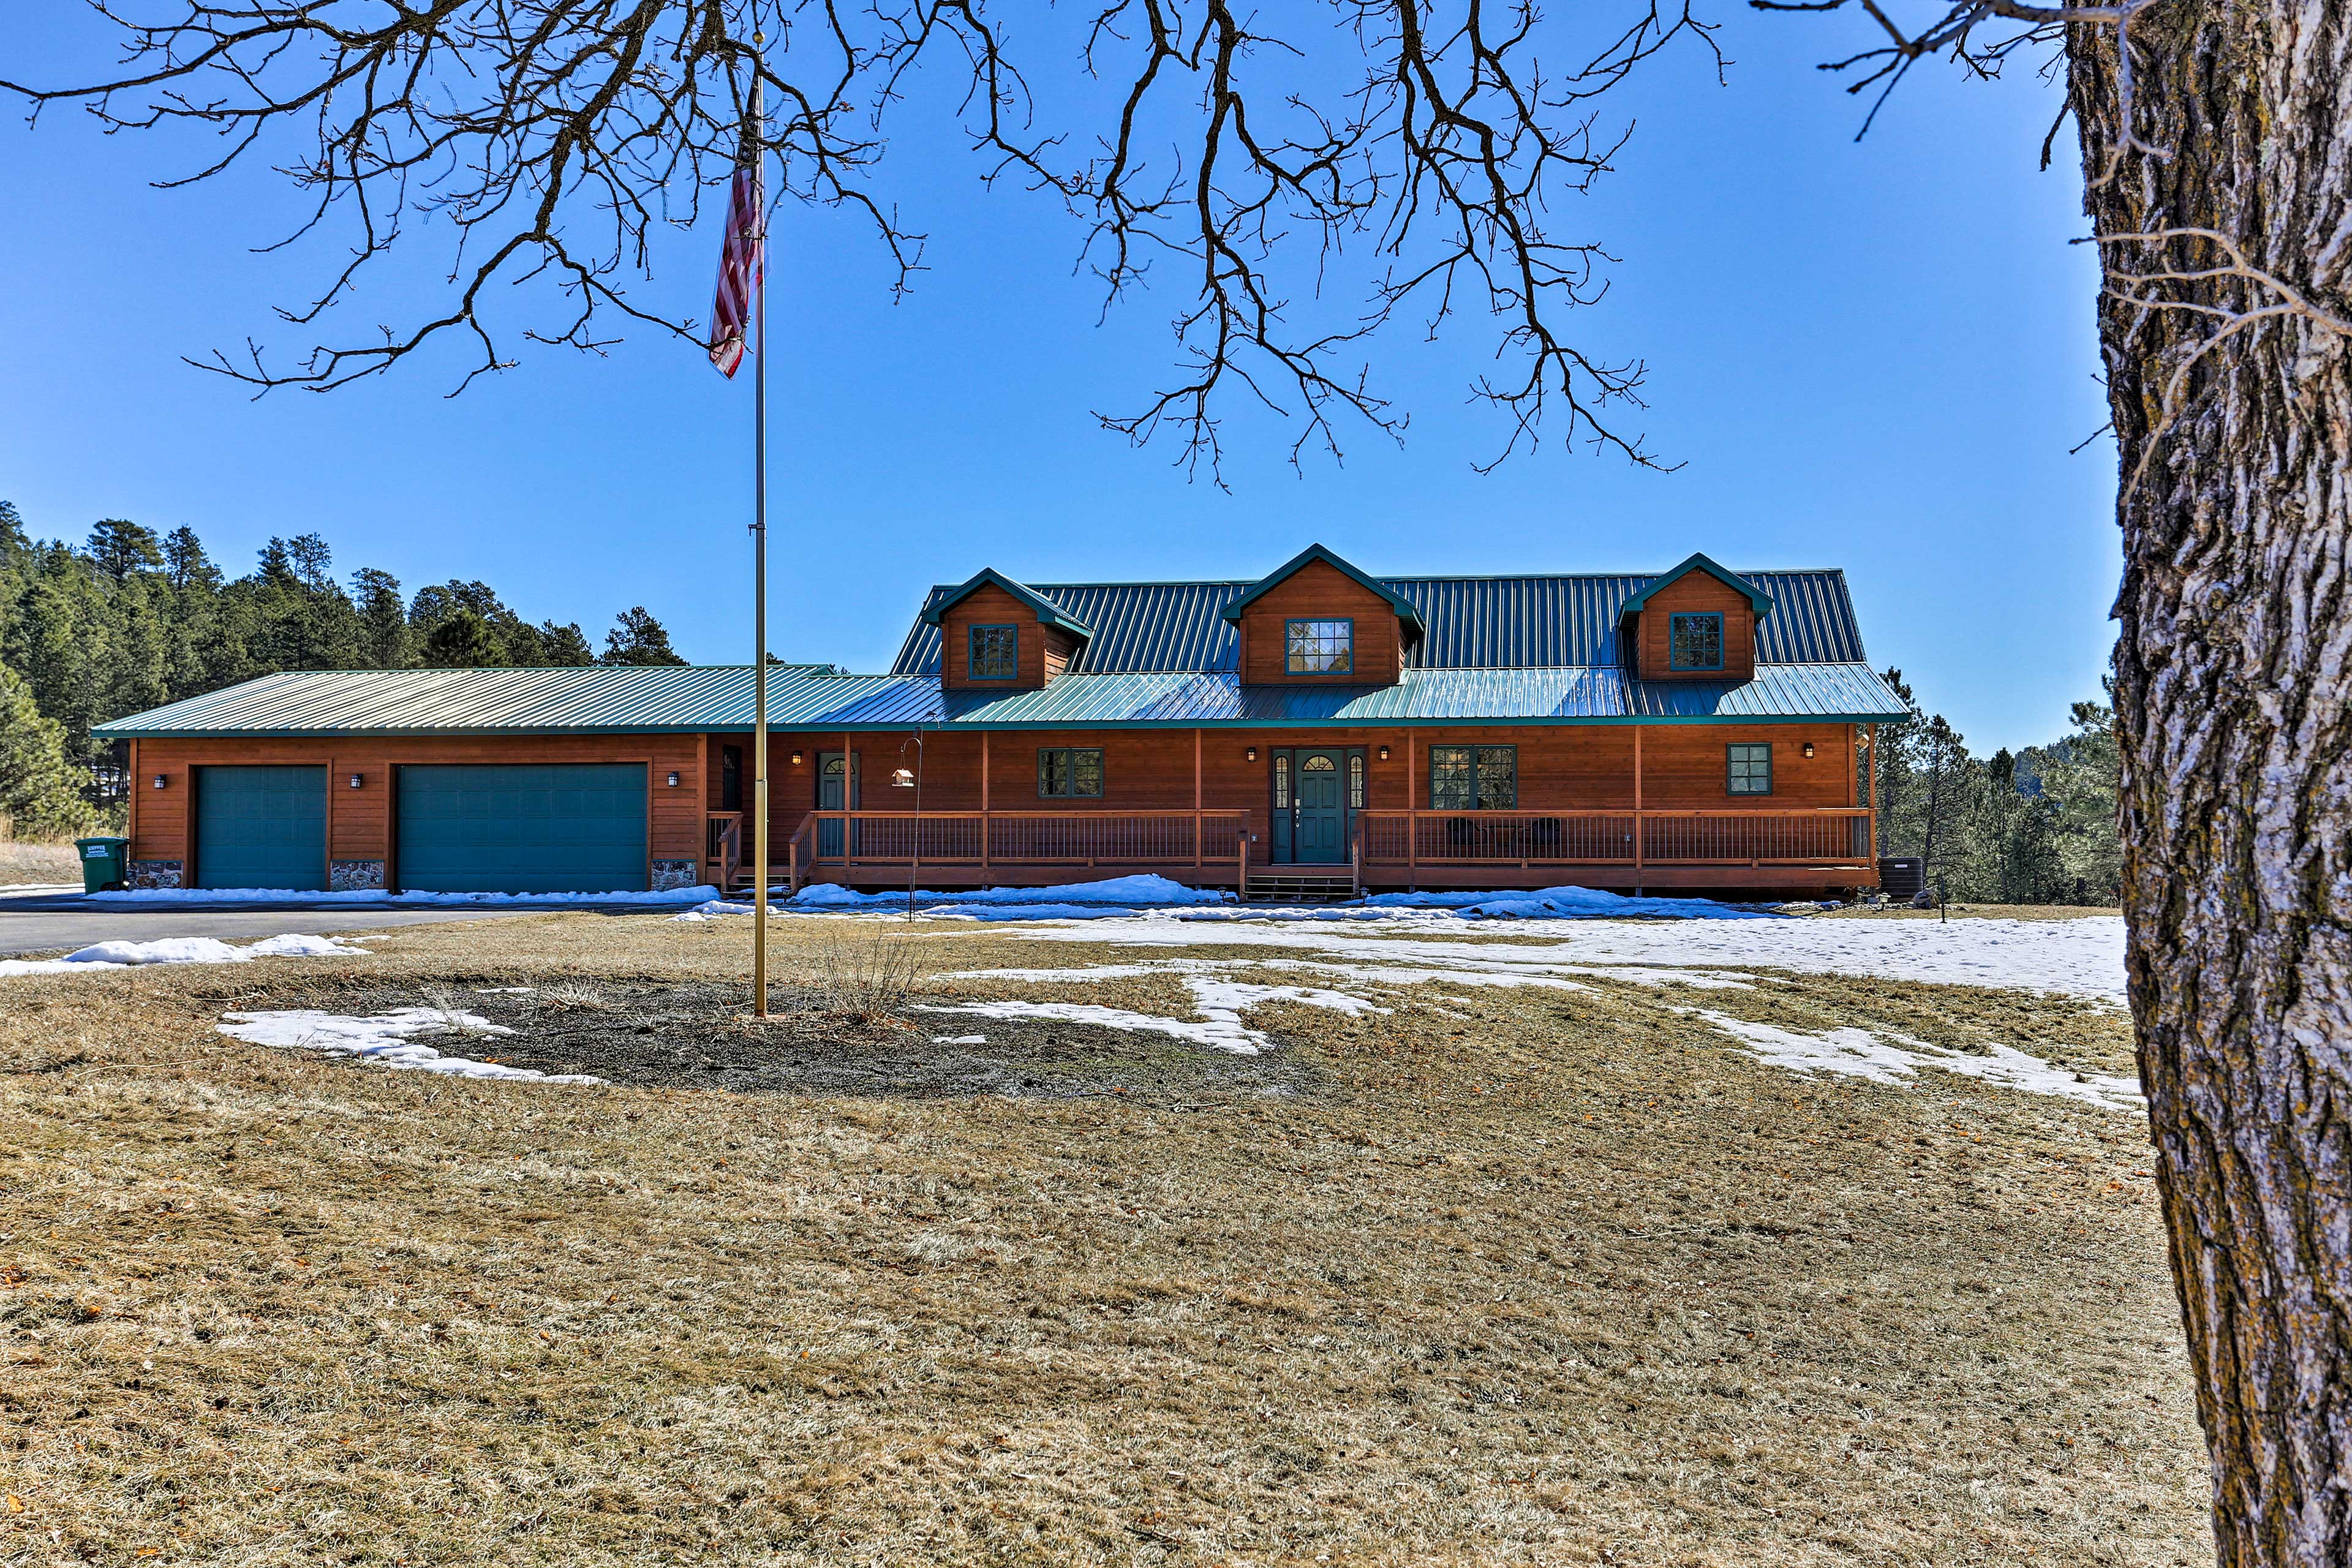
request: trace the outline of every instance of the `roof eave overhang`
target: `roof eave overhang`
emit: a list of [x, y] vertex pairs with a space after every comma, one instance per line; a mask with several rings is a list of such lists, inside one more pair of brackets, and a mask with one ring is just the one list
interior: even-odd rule
[[1643, 607], [1653, 595], [1694, 571], [1704, 572], [1748, 598], [1754, 612], [1759, 617], [1769, 613], [1774, 606], [1772, 598], [1750, 582], [1716, 563], [1702, 552], [1695, 552], [1681, 563], [1653, 579], [1639, 592], [1628, 599], [1621, 609], [1621, 618], [1631, 616]]
[[1321, 560], [1389, 604], [1410, 634], [1408, 640], [1418, 640], [1426, 629], [1420, 611], [1411, 603], [1321, 544], [1316, 542], [1256, 583], [1225, 606], [1221, 615], [1225, 621], [1238, 625], [1247, 605], [1309, 563]]
[[1094, 634], [1091, 627], [1063, 611], [1060, 607], [1031, 588], [988, 567], [923, 609], [921, 621], [935, 627], [940, 625], [948, 611], [983, 586], [995, 586], [1013, 596], [1034, 613], [1041, 625], [1062, 630], [1081, 638], [1091, 638]]

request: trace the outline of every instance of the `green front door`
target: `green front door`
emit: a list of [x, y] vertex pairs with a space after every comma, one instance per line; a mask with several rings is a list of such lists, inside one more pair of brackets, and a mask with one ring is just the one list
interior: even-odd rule
[[642, 763], [604, 764], [463, 764], [404, 765], [397, 769], [395, 876], [403, 890], [461, 892], [592, 893], [640, 890], [647, 887], [647, 771]]
[[1293, 833], [1293, 860], [1298, 863], [1339, 862], [1347, 859], [1346, 837], [1345, 752], [1338, 750], [1301, 750], [1296, 752], [1295, 775], [1296, 808]]
[[327, 775], [324, 766], [235, 766], [194, 767], [194, 887], [205, 889], [256, 889], [316, 891], [327, 887], [326, 800]]

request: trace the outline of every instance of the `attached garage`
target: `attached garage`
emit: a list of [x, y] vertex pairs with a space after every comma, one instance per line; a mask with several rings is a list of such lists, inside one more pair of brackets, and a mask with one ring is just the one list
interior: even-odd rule
[[593, 893], [646, 889], [648, 885], [647, 769], [643, 763], [551, 763], [548, 764], [405, 764], [396, 772], [394, 879], [403, 890], [464, 892]]
[[327, 773], [324, 766], [215, 765], [194, 768], [194, 886], [205, 889], [324, 889], [328, 886]]

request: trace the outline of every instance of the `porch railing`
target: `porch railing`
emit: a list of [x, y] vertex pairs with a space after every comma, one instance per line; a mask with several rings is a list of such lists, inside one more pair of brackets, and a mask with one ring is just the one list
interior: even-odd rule
[[802, 867], [882, 862], [957, 865], [1220, 867], [1236, 864], [1251, 815], [1244, 810], [1201, 811], [946, 812], [904, 813], [822, 811], [810, 813], [793, 840], [808, 847]]
[[706, 879], [724, 891], [731, 886], [743, 860], [743, 814], [740, 812], [707, 812]]
[[1513, 864], [1744, 865], [1868, 862], [1871, 855], [1870, 812], [1865, 806], [1784, 810], [1655, 810], [1605, 812], [1372, 810], [1360, 814], [1362, 860], [1370, 865]]

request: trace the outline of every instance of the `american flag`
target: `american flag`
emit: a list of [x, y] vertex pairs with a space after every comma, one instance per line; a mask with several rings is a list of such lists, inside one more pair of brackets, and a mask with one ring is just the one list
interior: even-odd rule
[[731, 380], [744, 355], [754, 296], [764, 264], [764, 196], [761, 176], [762, 157], [756, 155], [737, 166], [733, 181], [726, 238], [719, 269], [709, 353], [714, 366]]

